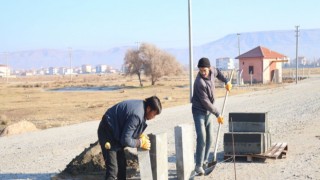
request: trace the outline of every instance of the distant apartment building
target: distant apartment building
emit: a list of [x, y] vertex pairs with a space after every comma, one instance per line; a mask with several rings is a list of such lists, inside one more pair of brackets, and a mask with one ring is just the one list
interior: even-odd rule
[[8, 66], [4, 65], [1, 65], [0, 63], [0, 77], [9, 77], [10, 75], [10, 68]]
[[108, 66], [106, 65], [97, 65], [96, 68], [96, 73], [106, 73]]
[[287, 59], [288, 61], [283, 63], [284, 66], [288, 66], [292, 63], [290, 58], [288, 56]]
[[45, 69], [40, 69], [35, 71], [37, 72], [34, 74], [38, 75], [42, 75], [49, 74], [49, 69], [48, 71]]
[[88, 65], [86, 64], [81, 66], [83, 67], [80, 69], [82, 69], [82, 73], [85, 74], [91, 73], [92, 72], [92, 68], [91, 65]]
[[106, 73], [116, 73], [120, 71], [116, 69], [115, 69], [111, 66], [107, 66]]
[[226, 57], [222, 57], [224, 58], [217, 58], [216, 61], [216, 68], [223, 70], [235, 69], [233, 68], [235, 68], [234, 61], [232, 58]]
[[58, 70], [58, 74], [63, 75], [65, 74], [66, 70], [66, 68], [64, 67], [59, 67]]
[[73, 70], [74, 73], [77, 74], [82, 74], [82, 68], [80, 67], [74, 67]]
[[[308, 61], [306, 57], [302, 56], [298, 57], [298, 65], [304, 65], [302, 66], [307, 65]], [[294, 64], [296, 64], [296, 61], [294, 61]]]
[[73, 69], [71, 68], [72, 69], [68, 68], [65, 68], [65, 72], [64, 75], [71, 74], [73, 74]]
[[34, 74], [34, 72], [32, 71], [24, 71], [26, 72], [22, 72], [21, 75], [22, 76], [33, 76]]
[[119, 72], [115, 69], [109, 69], [108, 72], [111, 73], [116, 73]]
[[55, 67], [49, 67], [49, 71], [48, 74], [51, 75], [55, 75], [59, 74], [59, 69]]

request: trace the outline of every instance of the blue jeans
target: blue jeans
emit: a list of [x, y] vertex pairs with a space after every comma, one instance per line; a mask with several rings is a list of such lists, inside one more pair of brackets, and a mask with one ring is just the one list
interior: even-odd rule
[[196, 142], [196, 166], [202, 166], [204, 162], [208, 162], [209, 152], [211, 146], [213, 142], [213, 122], [212, 118], [210, 118], [211, 113], [207, 115], [203, 113], [198, 112], [194, 112], [193, 114], [193, 118], [194, 120], [196, 133], [197, 137]]

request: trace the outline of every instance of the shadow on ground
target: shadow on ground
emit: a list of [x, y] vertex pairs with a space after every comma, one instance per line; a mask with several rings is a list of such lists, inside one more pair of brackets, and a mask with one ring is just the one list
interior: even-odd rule
[[0, 173], [0, 179], [13, 180], [17, 179], [21, 180], [26, 179], [31, 180], [29, 179], [36, 180], [49, 179], [57, 173], [54, 173], [24, 173]]

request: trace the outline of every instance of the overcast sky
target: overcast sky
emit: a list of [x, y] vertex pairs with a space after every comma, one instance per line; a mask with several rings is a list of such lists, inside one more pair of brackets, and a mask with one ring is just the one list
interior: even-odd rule
[[[0, 0], [0, 52], [6, 52], [47, 48], [60, 49], [68, 48], [88, 50], [105, 50], [120, 46], [133, 46], [140, 42], [147, 42], [152, 43], [162, 48], [188, 48], [188, 0], [70, 0]], [[278, 30], [294, 30], [296, 24], [303, 29], [313, 29], [320, 28], [320, 0], [192, 0], [192, 18], [193, 42], [195, 46], [216, 40], [232, 33]]]

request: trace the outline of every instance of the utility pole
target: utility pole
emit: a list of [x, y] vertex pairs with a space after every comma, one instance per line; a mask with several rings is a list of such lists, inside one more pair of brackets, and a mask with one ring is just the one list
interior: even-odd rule
[[238, 39], [238, 54], [240, 57], [240, 33], [237, 33]]
[[6, 51], [5, 55], [6, 65], [6, 81], [8, 84], [8, 72], [9, 68], [8, 63], [8, 54]]
[[[238, 56], [240, 56], [240, 33], [237, 33], [238, 41]], [[238, 86], [240, 86], [240, 77], [241, 79], [240, 70], [240, 64], [237, 66], [239, 66], [238, 77], [237, 75]]]
[[8, 83], [8, 69], [9, 71], [8, 62], [8, 53], [6, 52], [4, 52], [2, 53], [6, 64], [6, 68], [5, 66], [6, 70], [5, 74], [6, 78], [6, 83]]
[[190, 73], [189, 77], [190, 83], [190, 102], [191, 102], [193, 94], [193, 57], [192, 40], [192, 18], [191, 20], [192, 16], [191, 5], [191, 0], [188, 0], [188, 17], [189, 33], [189, 69]]
[[295, 26], [296, 28], [296, 32], [295, 30], [296, 34], [296, 85], [298, 82], [298, 44], [299, 30], [299, 26]]
[[139, 50], [139, 48], [140, 42], [135, 42], [137, 46], [137, 50]]
[[72, 57], [72, 48], [71, 47], [67, 50], [69, 50], [69, 60], [70, 70], [69, 74], [70, 72], [70, 82], [72, 82], [72, 63], [71, 65]]

